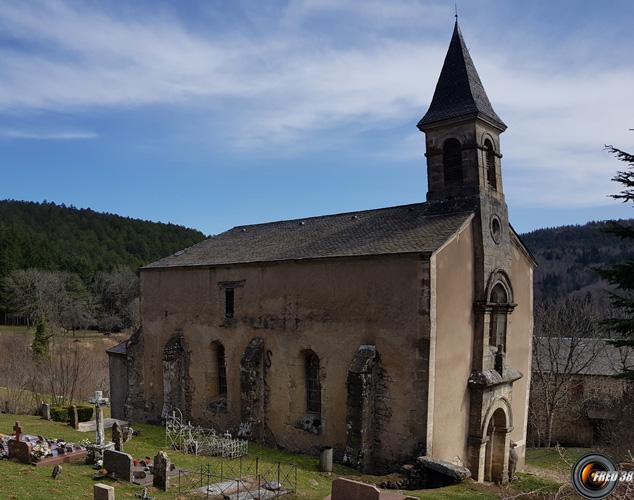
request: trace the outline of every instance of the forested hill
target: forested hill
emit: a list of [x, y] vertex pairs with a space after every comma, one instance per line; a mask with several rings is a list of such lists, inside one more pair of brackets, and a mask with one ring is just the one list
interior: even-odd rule
[[[606, 283], [602, 282], [595, 271], [596, 268], [602, 268], [626, 259], [634, 259], [634, 248], [631, 241], [624, 240], [605, 232], [608, 222], [591, 222], [584, 225], [563, 226], [538, 230], [522, 235], [522, 239], [537, 259], [539, 266], [534, 275], [536, 299], [560, 297], [576, 292], [593, 293], [606, 289]], [[634, 219], [618, 221], [626, 225], [634, 225]]]
[[108, 271], [120, 266], [125, 266], [135, 270], [140, 266], [168, 255], [204, 239], [204, 235], [199, 231], [172, 224], [151, 222], [45, 202], [38, 203], [8, 200], [1, 200], [0, 205], [0, 278], [7, 275], [11, 270], [25, 268], [68, 271], [79, 274], [83, 279], [89, 279], [98, 271]]

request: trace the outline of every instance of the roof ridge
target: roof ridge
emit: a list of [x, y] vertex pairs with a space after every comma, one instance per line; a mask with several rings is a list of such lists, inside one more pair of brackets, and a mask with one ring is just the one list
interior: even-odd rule
[[300, 218], [288, 219], [284, 219], [266, 222], [233, 226], [233, 227], [227, 230], [240, 229], [244, 228], [274, 224], [285, 222], [296, 222], [307, 221], [313, 219], [319, 219], [327, 217], [333, 217], [359, 214], [384, 210], [403, 208], [422, 205], [427, 205], [427, 202], [420, 202], [386, 207], [380, 207], [372, 209], [364, 209], [360, 210], [319, 215]]

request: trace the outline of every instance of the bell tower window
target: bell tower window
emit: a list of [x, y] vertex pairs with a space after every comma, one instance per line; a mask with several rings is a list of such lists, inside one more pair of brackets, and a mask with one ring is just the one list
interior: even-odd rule
[[443, 165], [444, 183], [445, 187], [460, 185], [463, 183], [462, 158], [462, 150], [460, 142], [456, 139], [452, 138], [445, 141], [443, 148]]
[[490, 140], [486, 139], [484, 143], [485, 150], [486, 168], [486, 176], [488, 185], [493, 189], [497, 191], [497, 180], [495, 160], [495, 152], [492, 144]]
[[489, 327], [489, 344], [497, 348], [499, 353], [504, 353], [506, 350], [506, 334], [508, 303], [508, 296], [504, 287], [498, 283], [492, 289], [490, 298], [491, 312]]

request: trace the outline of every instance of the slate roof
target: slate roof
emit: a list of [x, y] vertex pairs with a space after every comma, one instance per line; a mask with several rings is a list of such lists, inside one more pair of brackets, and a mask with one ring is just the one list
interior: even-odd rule
[[558, 372], [585, 375], [594, 375], [611, 376], [622, 372], [624, 368], [634, 369], [634, 349], [628, 348], [617, 348], [604, 339], [580, 339], [535, 337], [537, 361], [533, 363], [533, 369], [540, 369], [546, 372]]
[[452, 37], [430, 106], [427, 112], [417, 125], [422, 131], [426, 126], [442, 120], [473, 116], [485, 117], [503, 130], [507, 127], [493, 109], [478, 75], [457, 23], [456, 21]]
[[127, 340], [126, 340], [106, 350], [107, 354], [120, 355], [125, 356], [127, 351]]
[[420, 203], [378, 209], [236, 227], [146, 266], [143, 269], [189, 266], [208, 266], [243, 263], [371, 255], [407, 253], [415, 252], [430, 253], [436, 250], [470, 218], [471, 212], [444, 214], [432, 213], [428, 204]]

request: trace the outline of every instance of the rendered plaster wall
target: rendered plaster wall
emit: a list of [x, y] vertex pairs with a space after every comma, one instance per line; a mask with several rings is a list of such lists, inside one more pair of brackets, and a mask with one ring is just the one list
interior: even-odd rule
[[521, 247], [515, 241], [513, 245], [512, 258], [512, 283], [515, 302], [517, 306], [509, 318], [509, 330], [507, 334], [507, 364], [521, 372], [523, 377], [514, 382], [512, 390], [513, 394], [512, 399], [513, 424], [514, 428], [510, 438], [518, 444], [516, 449], [519, 458], [518, 467], [523, 465], [525, 460], [527, 419], [529, 390], [530, 386], [533, 324], [533, 268], [532, 263]]
[[469, 429], [469, 389], [467, 383], [472, 367], [474, 320], [473, 302], [474, 298], [473, 253], [473, 229], [470, 223], [442, 248], [435, 256], [436, 289], [435, 346], [434, 393], [433, 432], [431, 455], [436, 458], [468, 466], [467, 440]]
[[[427, 371], [429, 328], [429, 261], [416, 254], [404, 255], [301, 261], [202, 268], [158, 269], [141, 271], [141, 338], [136, 340], [134, 355], [136, 393], [129, 405], [137, 409], [137, 418], [159, 419], [163, 403], [163, 383], [162, 364], [164, 345], [175, 336], [181, 336], [183, 348], [187, 351], [192, 421], [220, 428], [239, 427], [241, 411], [240, 363], [249, 342], [256, 337], [263, 338], [266, 392], [264, 404], [265, 439], [286, 449], [315, 452], [323, 445], [334, 446], [336, 458], [342, 456], [346, 443], [347, 392], [346, 381], [353, 358], [361, 345], [374, 345], [380, 357], [385, 383], [381, 405], [392, 410], [382, 417], [378, 460], [396, 465], [412, 457], [424, 443], [426, 435]], [[322, 433], [314, 434], [298, 428], [297, 422], [307, 414], [304, 359], [307, 350], [315, 351], [320, 361]], [[216, 352], [219, 341], [224, 345], [227, 377], [227, 395], [223, 405], [218, 404]], [[235, 285], [235, 318], [225, 319], [224, 288], [229, 282]]]

